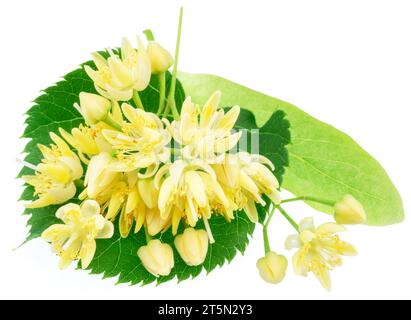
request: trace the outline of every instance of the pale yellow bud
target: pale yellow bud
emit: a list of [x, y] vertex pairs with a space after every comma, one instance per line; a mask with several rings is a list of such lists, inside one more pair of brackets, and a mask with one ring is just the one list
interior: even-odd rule
[[334, 217], [336, 222], [339, 224], [360, 224], [365, 222], [367, 217], [364, 209], [361, 203], [355, 199], [352, 195], [345, 195], [342, 199], [335, 204], [335, 213]]
[[158, 208], [155, 208], [151, 209], [147, 208], [146, 213], [146, 220], [147, 228], [146, 230], [150, 236], [154, 236], [158, 234], [160, 232], [165, 230], [168, 226], [170, 221], [169, 216], [167, 219], [163, 219], [161, 216]]
[[152, 240], [145, 246], [140, 247], [137, 252], [138, 257], [141, 259], [143, 265], [146, 269], [148, 271], [156, 277], [161, 276], [166, 276], [170, 274], [171, 270], [174, 266], [174, 262], [173, 251], [170, 245], [161, 243], [161, 241], [157, 239]]
[[159, 191], [155, 188], [154, 183], [154, 179], [142, 179], [138, 181], [138, 190], [140, 194], [142, 199], [147, 207], [151, 209], [152, 209], [158, 206], [158, 199]]
[[86, 186], [87, 194], [90, 199], [95, 199], [102, 193], [108, 189], [112, 184], [114, 182], [120, 177], [120, 173], [109, 170], [108, 167], [113, 160], [112, 156], [107, 153], [103, 152], [94, 156], [90, 160], [85, 177], [84, 185]]
[[101, 96], [94, 94], [83, 92], [81, 92], [79, 96], [80, 98], [80, 105], [81, 113], [85, 120], [88, 125], [95, 124], [106, 119], [109, 112], [111, 108], [111, 102], [107, 99]]
[[203, 263], [206, 257], [208, 249], [208, 233], [204, 230], [196, 230], [192, 228], [188, 228], [184, 230], [183, 234], [177, 236], [174, 242], [175, 246], [181, 257], [187, 265], [192, 266], [197, 266]]
[[264, 257], [260, 258], [257, 262], [257, 267], [259, 271], [261, 278], [267, 282], [277, 284], [281, 282], [285, 276], [288, 263], [286, 258], [282, 255], [278, 255], [274, 252], [268, 252]]
[[153, 74], [161, 73], [167, 71], [173, 63], [173, 59], [171, 55], [171, 54], [155, 41], [150, 41], [147, 48], [147, 51], [150, 58], [151, 64], [151, 69]]

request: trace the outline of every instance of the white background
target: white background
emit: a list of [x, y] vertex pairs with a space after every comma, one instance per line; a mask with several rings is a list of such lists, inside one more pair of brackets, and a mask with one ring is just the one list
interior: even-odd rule
[[[263, 254], [261, 233], [258, 229], [245, 257], [239, 256], [228, 266], [179, 285], [173, 282], [159, 286], [151, 285], [145, 287], [121, 285], [115, 286], [115, 279], [101, 280], [101, 276], [89, 276], [85, 271], [57, 270], [57, 260], [46, 243], [38, 239], [14, 251], [26, 235], [26, 217], [22, 217], [23, 205], [17, 202], [22, 182], [14, 179], [19, 169], [15, 161], [26, 142], [18, 139], [23, 130], [24, 113], [40, 90], [49, 86], [89, 57], [89, 53], [107, 46], [118, 46], [123, 35], [133, 38], [136, 33], [149, 27], [154, 29], [157, 40], [173, 51], [180, 1], [102, 1], [0, 1], [0, 46], [1, 160], [0, 244], [0, 298], [49, 298], [202, 299], [266, 299], [305, 298], [321, 299], [350, 298], [410, 298], [411, 242], [411, 226], [409, 218], [402, 224], [381, 228], [354, 226], [343, 236], [357, 246], [359, 257], [345, 259], [344, 266], [332, 272], [333, 290], [328, 294], [312, 276], [305, 278], [295, 276], [290, 267], [287, 278], [276, 287], [260, 280], [254, 263]], [[295, 104], [306, 111], [348, 133], [382, 163], [402, 194], [406, 213], [410, 214], [410, 180], [411, 36], [411, 1], [350, 1], [305, 1], [221, 1], [186, 1], [180, 61], [181, 70], [217, 74]], [[272, 247], [282, 253], [284, 237], [293, 231], [280, 217], [272, 222]], [[315, 212], [301, 204], [294, 207], [293, 216], [315, 216], [319, 222], [331, 218]]]

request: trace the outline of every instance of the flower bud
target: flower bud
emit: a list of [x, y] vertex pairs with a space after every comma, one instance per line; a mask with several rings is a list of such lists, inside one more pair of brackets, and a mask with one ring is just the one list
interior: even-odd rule
[[147, 51], [150, 58], [151, 64], [151, 69], [153, 74], [161, 73], [167, 71], [173, 63], [173, 59], [170, 53], [161, 46], [156, 42], [154, 41], [150, 41], [147, 48]]
[[142, 179], [138, 181], [138, 190], [140, 194], [142, 199], [147, 207], [151, 209], [152, 209], [158, 206], [158, 199], [159, 191], [155, 188], [154, 183], [154, 179]]
[[166, 276], [170, 274], [171, 270], [174, 266], [174, 262], [173, 251], [170, 245], [161, 243], [161, 241], [157, 239], [152, 240], [145, 246], [140, 247], [137, 252], [138, 257], [141, 259], [143, 265], [146, 269], [148, 271], [156, 277], [161, 276]]
[[274, 252], [268, 252], [264, 257], [260, 258], [257, 262], [257, 267], [259, 271], [261, 278], [267, 282], [277, 284], [281, 282], [285, 276], [288, 263], [286, 258], [282, 255], [278, 255]]
[[156, 235], [162, 231], [164, 231], [169, 227], [170, 223], [170, 217], [166, 218], [168, 219], [163, 219], [160, 214], [159, 209], [157, 208], [149, 209], [151, 208], [146, 208], [146, 220], [147, 230], [146, 228], [147, 233], [151, 236], [155, 236]]
[[187, 265], [192, 266], [197, 266], [203, 263], [207, 254], [208, 248], [208, 235], [206, 231], [202, 230], [196, 230], [192, 228], [188, 228], [184, 230], [183, 234], [176, 236], [174, 243], [180, 255]]
[[366, 214], [364, 209], [360, 202], [359, 202], [351, 195], [345, 195], [342, 199], [335, 204], [335, 213], [334, 217], [336, 222], [340, 224], [360, 224], [366, 222]]
[[83, 92], [81, 92], [79, 96], [80, 98], [80, 105], [81, 113], [85, 120], [88, 125], [95, 124], [101, 121], [105, 120], [111, 108], [111, 102], [107, 99], [101, 96], [94, 94]]
[[120, 177], [120, 173], [111, 171], [107, 168], [113, 160], [112, 156], [109, 153], [103, 152], [99, 154], [94, 156], [90, 160], [85, 177], [84, 185], [86, 186], [86, 190], [88, 198], [93, 199], [97, 198], [100, 194], [107, 190], [112, 184], [114, 182]]

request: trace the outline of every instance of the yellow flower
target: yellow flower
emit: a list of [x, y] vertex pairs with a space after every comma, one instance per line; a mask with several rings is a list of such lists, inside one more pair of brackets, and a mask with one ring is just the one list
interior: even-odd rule
[[138, 190], [146, 206], [151, 209], [158, 207], [158, 199], [159, 191], [155, 187], [154, 179], [153, 178], [150, 178], [146, 179], [140, 179], [138, 182]]
[[[226, 211], [230, 213], [228, 206], [228, 202], [221, 187], [216, 180], [215, 174], [211, 167], [200, 160], [188, 163], [183, 160], [178, 160], [173, 163], [164, 165], [157, 173], [154, 180], [155, 186], [160, 188], [158, 202], [161, 218], [166, 219], [172, 217], [173, 234], [175, 234], [181, 218], [185, 218], [190, 226], [195, 226], [199, 218], [202, 217], [206, 226], [211, 242], [213, 242], [212, 236], [208, 226], [208, 221], [215, 206], [219, 205], [222, 212]], [[163, 179], [167, 174], [167, 178]]]
[[137, 172], [128, 173], [109, 190], [109, 197], [104, 205], [107, 209], [106, 218], [114, 221], [120, 211], [120, 216], [119, 223], [120, 233], [123, 238], [127, 237], [135, 220], [136, 224], [134, 231], [136, 233], [140, 230], [146, 220], [147, 208], [138, 191], [137, 184], [137, 175]]
[[100, 214], [100, 208], [97, 202], [88, 199], [80, 206], [76, 204], [70, 203], [58, 209], [56, 213], [56, 217], [62, 220], [65, 224], [54, 224], [42, 233], [42, 238], [46, 241], [51, 243], [53, 250], [60, 258], [59, 268], [63, 269], [69, 266], [72, 261], [80, 259], [81, 263], [83, 269], [87, 268], [94, 256], [96, 248], [96, 244], [95, 239], [105, 239], [113, 237], [114, 228], [112, 223], [104, 219]]
[[156, 74], [164, 72], [168, 70], [173, 63], [173, 59], [170, 53], [161, 46], [161, 45], [154, 41], [150, 41], [148, 44], [147, 48], [147, 52], [150, 58], [151, 63], [151, 67], [152, 73]]
[[134, 233], [139, 232], [143, 225], [146, 220], [147, 210], [137, 190], [135, 189], [130, 189], [127, 195], [127, 199], [121, 211], [119, 222], [119, 226], [121, 237], [125, 238], [129, 235], [131, 228], [135, 221]]
[[[274, 167], [270, 160], [262, 156], [249, 154], [245, 152], [241, 152], [236, 154], [226, 154], [222, 164], [211, 165], [216, 173], [218, 180], [231, 203], [233, 210], [244, 210], [247, 215], [252, 222], [258, 222], [258, 215], [256, 207], [256, 202], [265, 205], [265, 201], [262, 198], [262, 194], [266, 195], [276, 204], [280, 203], [279, 184], [271, 170], [274, 170]], [[267, 165], [271, 168], [269, 169], [264, 165]]]
[[150, 236], [154, 236], [161, 232], [163, 232], [167, 230], [170, 226], [171, 222], [171, 218], [169, 217], [165, 219], [162, 218], [159, 211], [158, 207], [154, 207], [156, 208], [146, 208], [146, 218], [145, 223], [146, 231]]
[[90, 93], [81, 92], [79, 96], [80, 101], [80, 105], [74, 105], [79, 111], [85, 120], [86, 124], [90, 125], [95, 124], [106, 119], [112, 106], [111, 102], [107, 99], [98, 95]]
[[166, 276], [170, 274], [171, 270], [174, 266], [174, 262], [173, 251], [170, 245], [161, 243], [157, 238], [156, 240], [152, 240], [145, 246], [140, 247], [137, 252], [138, 257], [139, 257], [147, 271], [148, 271], [156, 277], [161, 276]]
[[71, 134], [67, 132], [63, 129], [59, 127], [59, 131], [62, 137], [74, 148], [78, 151], [79, 158], [88, 165], [89, 161], [85, 156], [86, 155], [89, 157], [96, 155], [102, 152], [107, 152], [109, 153], [113, 151], [111, 146], [105, 139], [102, 135], [102, 129], [105, 126], [97, 125], [91, 127], [85, 126], [81, 124], [78, 128], [74, 128], [71, 130]]
[[[71, 134], [59, 127], [59, 131], [62, 136], [71, 146], [77, 150], [79, 157], [85, 164], [89, 164], [89, 158], [102, 152], [111, 153], [114, 151], [112, 147], [104, 137], [102, 134], [102, 129], [112, 129], [112, 127], [105, 122], [99, 122], [99, 123], [89, 126], [81, 124], [78, 128], [74, 128], [71, 130]], [[109, 115], [113, 122], [121, 125], [124, 121], [121, 110], [117, 102], [113, 102], [111, 112]]]
[[275, 284], [279, 283], [283, 280], [285, 276], [288, 263], [286, 258], [284, 256], [276, 254], [275, 252], [268, 252], [264, 257], [260, 258], [257, 262], [257, 267], [259, 271], [261, 278], [267, 282]]
[[181, 257], [187, 265], [192, 266], [197, 266], [203, 263], [206, 257], [208, 249], [208, 235], [206, 231], [202, 230], [196, 230], [192, 228], [186, 228], [182, 235], [177, 236], [174, 241], [175, 246]]
[[200, 176], [197, 172], [196, 168], [190, 168], [190, 166], [182, 160], [176, 160], [173, 164], [163, 166], [156, 176], [156, 180], [159, 181], [167, 172], [169, 175], [161, 185], [158, 203], [161, 217], [164, 219], [168, 218], [172, 212], [173, 206], [179, 206], [179, 209], [187, 215], [188, 224], [194, 226], [198, 219], [196, 207], [205, 207], [207, 203], [206, 193], [204, 184]]
[[147, 231], [149, 235], [154, 236], [161, 232], [166, 231], [169, 227], [171, 222], [169, 218], [163, 219], [160, 214], [158, 206], [159, 190], [155, 187], [154, 178], [149, 178], [147, 179], [139, 179], [137, 184], [138, 188], [138, 192], [146, 209], [146, 222], [145, 226]]
[[72, 152], [67, 144], [59, 137], [55, 133], [50, 133], [50, 137], [55, 144], [51, 144], [50, 147], [39, 145], [38, 146], [43, 156], [42, 162], [36, 166], [35, 175], [27, 175], [22, 177], [25, 182], [35, 187], [35, 194], [40, 197], [25, 207], [34, 208], [43, 207], [54, 204], [60, 204], [66, 202], [75, 195], [76, 189], [74, 181], [81, 178], [83, 171], [79, 158]]
[[286, 248], [290, 249], [296, 248], [300, 249], [293, 255], [293, 266], [296, 274], [306, 276], [308, 272], [313, 272], [325, 289], [330, 291], [331, 285], [329, 271], [342, 264], [342, 260], [341, 255], [346, 256], [353, 256], [357, 254], [356, 249], [350, 244], [341, 240], [335, 233], [345, 231], [345, 227], [341, 225], [333, 223], [326, 223], [321, 225], [315, 229], [312, 218], [304, 218], [299, 225], [299, 234], [289, 236], [286, 241]]
[[[136, 171], [123, 174], [116, 172], [113, 180], [105, 180], [104, 188], [96, 189], [96, 192], [90, 193], [93, 197], [101, 206], [106, 218], [111, 221], [114, 221], [120, 212], [119, 225], [120, 234], [124, 239], [128, 236], [135, 221], [134, 233], [136, 233], [141, 229], [145, 222], [152, 219], [152, 211], [156, 210], [159, 216], [158, 208], [151, 208], [147, 207], [140, 194], [138, 187], [138, 176]], [[147, 223], [151, 236], [163, 230], [166, 225], [151, 222]], [[79, 196], [80, 200], [89, 197], [87, 189]], [[105, 173], [102, 171], [103, 176], [113, 174], [109, 170]]]
[[345, 195], [342, 199], [335, 204], [335, 213], [334, 217], [336, 222], [340, 224], [361, 224], [365, 222], [367, 217], [364, 209], [360, 202], [359, 202], [351, 195]]
[[136, 109], [125, 103], [122, 106], [123, 113], [130, 122], [128, 123], [123, 123], [122, 132], [113, 130], [103, 130], [103, 135], [116, 151], [116, 160], [109, 166], [112, 171], [127, 172], [142, 168], [150, 168], [146, 172], [145, 177], [148, 177], [156, 172], [161, 162], [167, 162], [170, 156], [170, 151], [167, 145], [171, 139], [170, 134], [163, 128], [163, 124], [159, 118], [153, 113], [146, 112], [140, 109]]
[[109, 166], [113, 161], [112, 156], [107, 153], [103, 152], [92, 157], [88, 165], [87, 171], [85, 176], [85, 180], [84, 184], [86, 188], [85, 191], [89, 199], [94, 199], [100, 194], [104, 191], [107, 191], [114, 182], [120, 178], [120, 173], [109, 170]]
[[150, 58], [139, 37], [137, 38], [138, 50], [135, 50], [127, 39], [123, 39], [121, 51], [121, 58], [112, 51], [108, 50], [110, 55], [107, 60], [103, 56], [98, 53], [93, 53], [93, 60], [98, 70], [93, 70], [90, 66], [85, 66], [85, 71], [94, 82], [97, 92], [108, 99], [119, 101], [127, 101], [131, 99], [133, 95], [133, 90], [142, 91], [148, 86], [151, 75], [151, 63]]
[[181, 120], [175, 121], [168, 127], [175, 141], [183, 146], [182, 154], [184, 158], [193, 159], [198, 157], [212, 161], [217, 161], [219, 156], [236, 146], [241, 136], [241, 132], [230, 134], [239, 115], [240, 109], [238, 106], [234, 106], [225, 114], [223, 109], [217, 110], [219, 101], [222, 93], [216, 91], [205, 104], [201, 111], [198, 106], [192, 103], [189, 96], [183, 104], [181, 112]]

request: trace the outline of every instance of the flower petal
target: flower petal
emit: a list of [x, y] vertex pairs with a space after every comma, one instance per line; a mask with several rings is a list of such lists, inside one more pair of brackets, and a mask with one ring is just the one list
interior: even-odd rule
[[297, 234], [292, 235], [288, 236], [285, 242], [285, 248], [288, 250], [299, 248], [300, 248], [302, 244], [301, 243], [299, 239], [299, 235]]
[[302, 220], [301, 221], [299, 225], [299, 231], [302, 232], [306, 230], [313, 232], [315, 231], [314, 222], [313, 218], [309, 217], [310, 218], [305, 218]]
[[100, 215], [100, 205], [94, 200], [86, 200], [81, 206], [81, 211], [83, 216], [86, 218], [92, 217], [96, 215]]
[[320, 235], [323, 235], [334, 234], [338, 232], [342, 232], [346, 231], [346, 228], [342, 225], [334, 223], [324, 223], [317, 228], [316, 233]]

